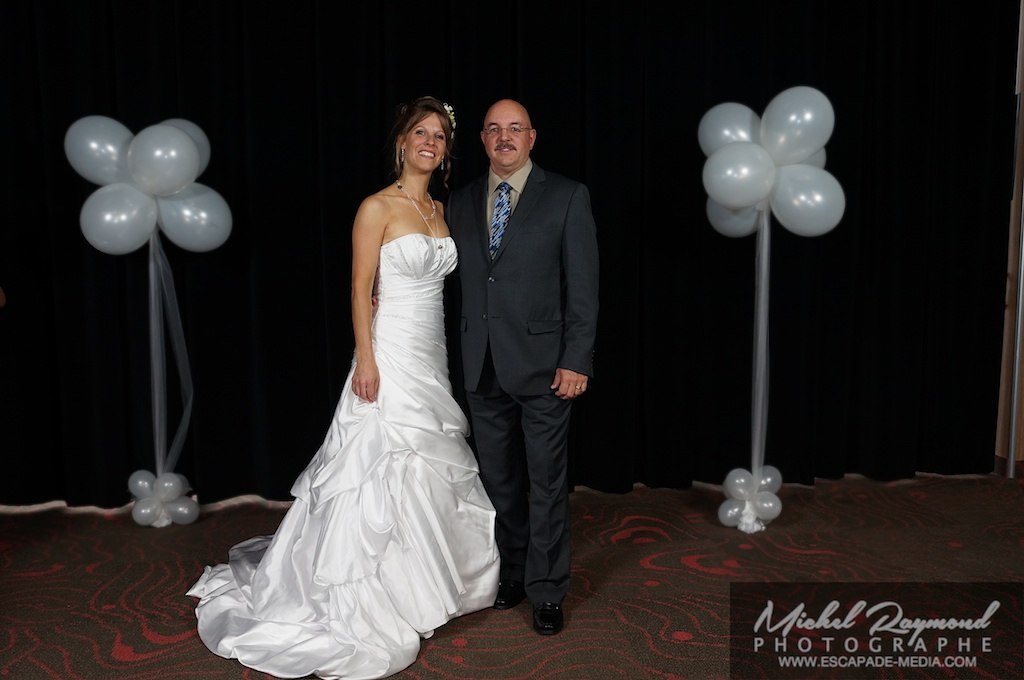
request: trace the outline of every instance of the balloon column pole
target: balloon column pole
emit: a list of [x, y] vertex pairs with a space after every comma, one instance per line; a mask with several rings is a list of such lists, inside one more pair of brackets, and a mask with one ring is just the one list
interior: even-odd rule
[[[127, 483], [134, 500], [131, 518], [140, 525], [157, 527], [194, 522], [200, 510], [196, 499], [187, 495], [191, 488], [185, 476], [174, 472], [190, 421], [193, 401], [190, 369], [171, 269], [161, 246], [160, 231], [181, 248], [195, 252], [208, 252], [224, 243], [232, 230], [232, 216], [226, 201], [213, 189], [194, 181], [210, 162], [210, 141], [199, 126], [185, 119], [171, 119], [146, 128], [136, 135], [116, 120], [103, 116], [86, 116], [72, 123], [64, 137], [65, 152], [73, 168], [86, 179], [101, 186], [85, 201], [80, 214], [81, 229], [88, 243], [110, 255], [128, 254], [149, 242], [149, 294], [152, 416], [156, 474], [144, 469], [132, 472]], [[183, 403], [182, 418], [171, 444], [167, 447], [166, 386], [165, 318], [178, 370]]]
[[768, 365], [770, 250], [770, 210], [766, 207], [758, 212], [759, 224], [756, 252], [755, 327], [754, 332], [753, 380], [752, 389], [752, 410], [751, 471], [755, 480], [760, 480], [764, 459], [766, 438], [768, 399], [769, 392]]
[[825, 145], [832, 133], [835, 115], [827, 98], [814, 88], [800, 86], [787, 89], [771, 100], [761, 117], [744, 105], [732, 101], [716, 105], [703, 116], [698, 127], [698, 141], [707, 158], [703, 171], [703, 183], [708, 192], [706, 212], [713, 229], [724, 235], [738, 239], [757, 231], [755, 314], [752, 391], [751, 471], [736, 467], [728, 473], [722, 487], [727, 498], [718, 509], [721, 523], [751, 533], [761, 530], [781, 513], [781, 502], [775, 494], [781, 488], [781, 475], [775, 467], [764, 464], [768, 402], [768, 321], [770, 262], [770, 218], [773, 213], [783, 227], [800, 236], [819, 236], [836, 227], [845, 210], [845, 196], [837, 180], [825, 170]]
[[728, 526], [736, 526], [747, 534], [765, 529], [766, 523], [777, 517], [781, 510], [781, 503], [776, 494], [781, 486], [781, 475], [776, 468], [764, 465], [769, 387], [769, 363], [768, 359], [769, 317], [770, 247], [771, 237], [769, 207], [758, 209], [757, 220], [755, 307], [752, 395], [751, 448], [751, 472], [738, 468], [728, 473], [724, 486], [728, 499], [723, 503], [719, 511], [721, 521]]

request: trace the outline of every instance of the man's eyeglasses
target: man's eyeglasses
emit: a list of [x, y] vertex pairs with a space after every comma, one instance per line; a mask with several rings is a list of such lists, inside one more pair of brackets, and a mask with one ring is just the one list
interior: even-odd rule
[[491, 126], [483, 130], [484, 134], [490, 137], [498, 136], [502, 130], [507, 130], [510, 135], [514, 136], [518, 136], [533, 129], [531, 128], [517, 125], [513, 125], [506, 128], [495, 126]]

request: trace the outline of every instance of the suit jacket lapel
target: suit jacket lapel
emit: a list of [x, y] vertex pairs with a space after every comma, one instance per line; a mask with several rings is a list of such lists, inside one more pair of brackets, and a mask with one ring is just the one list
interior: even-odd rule
[[470, 195], [473, 213], [473, 223], [478, 225], [477, 230], [477, 246], [485, 260], [490, 260], [489, 247], [489, 226], [485, 207], [489, 198], [487, 194], [487, 178], [486, 174], [476, 181], [476, 185], [472, 187]]

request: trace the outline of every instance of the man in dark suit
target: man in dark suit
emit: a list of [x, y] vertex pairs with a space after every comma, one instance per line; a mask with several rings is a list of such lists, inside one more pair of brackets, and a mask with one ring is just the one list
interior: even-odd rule
[[501, 558], [499, 590], [493, 608], [510, 609], [528, 597], [534, 608], [533, 626], [540, 635], [559, 633], [563, 625], [562, 602], [569, 588], [571, 548], [567, 469], [569, 421], [572, 401], [586, 392], [593, 369], [593, 354], [597, 324], [599, 267], [596, 229], [586, 185], [539, 168], [529, 157], [537, 136], [525, 107], [513, 100], [501, 100], [489, 107], [480, 136], [491, 162], [489, 172], [451, 194], [446, 218], [458, 247], [461, 300], [461, 351], [464, 382], [481, 477], [497, 513], [496, 538]]

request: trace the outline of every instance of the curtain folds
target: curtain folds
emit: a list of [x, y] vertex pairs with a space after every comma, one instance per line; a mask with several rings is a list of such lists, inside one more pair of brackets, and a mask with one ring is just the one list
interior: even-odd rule
[[[340, 5], [310, 0], [282, 12], [259, 3], [13, 0], [0, 7], [4, 91], [0, 117], [8, 141], [0, 233], [0, 406], [0, 505], [65, 500], [71, 505], [128, 503], [127, 477], [154, 464], [146, 251], [107, 256], [88, 245], [77, 224], [82, 203], [95, 188], [73, 171], [63, 154], [63, 134], [76, 119], [95, 114], [113, 117], [134, 132], [172, 117], [199, 124], [211, 142], [211, 163], [198, 181], [216, 188], [230, 205], [235, 224], [228, 242], [210, 253], [187, 252], [164, 240], [191, 365], [191, 421], [177, 465], [205, 503], [248, 492], [281, 500], [322, 440], [350, 364], [349, 278], [351, 222], [361, 198], [389, 182], [386, 138], [396, 104], [427, 93], [453, 103], [458, 121], [454, 186], [487, 169], [477, 132], [489, 103], [506, 96], [526, 104], [539, 134], [533, 157], [545, 169], [582, 179], [590, 186], [602, 253], [601, 312], [593, 388], [573, 408], [571, 482], [604, 491], [626, 492], [635, 484], [682, 489], [697, 481], [719, 484], [731, 468], [750, 466], [757, 237], [726, 238], [708, 225], [696, 126], [709, 107], [734, 100], [760, 113], [775, 94], [795, 85], [814, 86], [828, 97], [837, 117], [825, 165], [847, 194], [844, 218], [828, 235], [806, 239], [772, 226], [767, 356], [770, 380], [763, 463], [779, 468], [786, 483], [857, 473], [880, 479], [992, 471], [999, 409], [1008, 252], [1007, 211], [1013, 192], [1018, 3], [939, 3], [923, 13], [911, 3], [740, 3], [699, 2], [666, 11], [649, 3], [519, 2], [505, 8], [500, 35], [481, 29], [479, 7], [456, 2]], [[167, 422], [179, 423], [181, 406], [169, 398]], [[181, 390], [172, 373], [166, 388], [173, 398]]]

